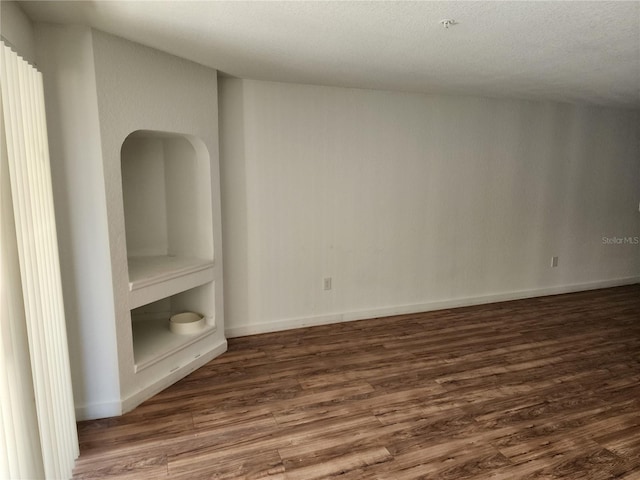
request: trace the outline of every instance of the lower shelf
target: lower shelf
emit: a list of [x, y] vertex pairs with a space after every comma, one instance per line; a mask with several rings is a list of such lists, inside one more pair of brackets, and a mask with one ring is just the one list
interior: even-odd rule
[[216, 329], [214, 326], [208, 325], [201, 331], [192, 335], [181, 335], [173, 333], [169, 330], [168, 320], [156, 319], [146, 319], [144, 320], [136, 320], [132, 322], [135, 369], [136, 373], [158, 362], [214, 333]]

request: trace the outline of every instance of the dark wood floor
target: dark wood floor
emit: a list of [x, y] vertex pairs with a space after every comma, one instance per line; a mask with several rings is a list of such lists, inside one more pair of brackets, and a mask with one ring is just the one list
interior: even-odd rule
[[228, 352], [123, 417], [79, 423], [81, 453], [73, 478], [190, 479], [226, 479], [259, 478], [304, 480], [339, 477], [345, 479], [499, 479], [560, 478], [583, 479], [640, 479], [640, 285], [603, 290], [286, 331], [231, 340]]

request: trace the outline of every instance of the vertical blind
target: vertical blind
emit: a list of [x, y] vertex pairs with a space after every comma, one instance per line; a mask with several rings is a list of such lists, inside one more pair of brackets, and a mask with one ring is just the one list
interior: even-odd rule
[[[78, 451], [59, 263], [41, 74], [2, 42], [1, 49], [1, 91], [3, 151], [1, 179], [3, 208], [0, 266], [2, 300], [0, 334], [0, 386], [2, 422], [0, 444], [0, 476], [8, 478], [35, 478], [61, 479], [70, 478]], [[21, 346], [28, 345], [28, 357], [21, 353]], [[17, 251], [17, 263], [12, 257], [12, 251]], [[10, 199], [12, 213], [5, 208]]]

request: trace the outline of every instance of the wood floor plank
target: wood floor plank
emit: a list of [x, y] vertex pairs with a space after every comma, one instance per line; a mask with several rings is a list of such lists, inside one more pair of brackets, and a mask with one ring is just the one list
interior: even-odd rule
[[247, 449], [240, 453], [230, 454], [226, 452], [222, 455], [211, 452], [210, 454], [193, 457], [189, 455], [183, 455], [178, 459], [170, 459], [168, 466], [169, 476], [172, 480], [224, 479], [236, 479], [240, 478], [253, 479], [268, 477], [285, 470], [277, 450], [261, 449]]
[[186, 432], [190, 432], [194, 429], [193, 419], [191, 413], [183, 413], [149, 417], [140, 414], [136, 413], [115, 418], [105, 419], [95, 422], [81, 422], [78, 427], [80, 446], [83, 450], [108, 449], [112, 445], [142, 443], [153, 437], [170, 438], [176, 437]]
[[428, 449], [414, 449], [408, 452], [395, 456], [393, 462], [386, 465], [389, 471], [382, 471], [379, 478], [399, 480], [422, 478], [453, 479], [481, 478], [489, 472], [493, 470], [510, 464], [509, 460], [489, 445], [477, 444], [459, 440], [444, 442], [434, 446], [430, 445]]
[[228, 352], [121, 417], [78, 423], [81, 452], [74, 471], [74, 479], [196, 480], [201, 479], [423, 479], [615, 479], [640, 480], [640, 285], [328, 325], [231, 339]]
[[166, 454], [161, 454], [131, 455], [122, 455], [118, 457], [116, 462], [113, 458], [100, 459], [88, 462], [78, 462], [74, 472], [74, 478], [85, 480], [89, 480], [114, 477], [118, 476], [137, 475], [141, 478], [156, 478], [168, 475], [168, 463]]
[[378, 465], [389, 461], [393, 458], [389, 452], [383, 447], [370, 448], [370, 449], [352, 452], [328, 459], [324, 457], [317, 463], [300, 467], [293, 467], [285, 472], [274, 475], [271, 475], [267, 478], [275, 480], [310, 480], [337, 477], [364, 466]]

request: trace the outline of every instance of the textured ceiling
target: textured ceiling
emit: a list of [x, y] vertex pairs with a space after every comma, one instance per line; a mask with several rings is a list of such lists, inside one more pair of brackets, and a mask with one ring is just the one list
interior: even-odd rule
[[[33, 20], [84, 24], [216, 68], [229, 75], [246, 78], [291, 82], [434, 93], [444, 93], [554, 100], [640, 108], [640, 2], [609, 1], [495, 2], [476, 1], [426, 2], [293, 2], [86, 1], [82, 2], [47, 1], [21, 3], [22, 8]], [[444, 18], [454, 18], [458, 24], [445, 30], [438, 22]]]

